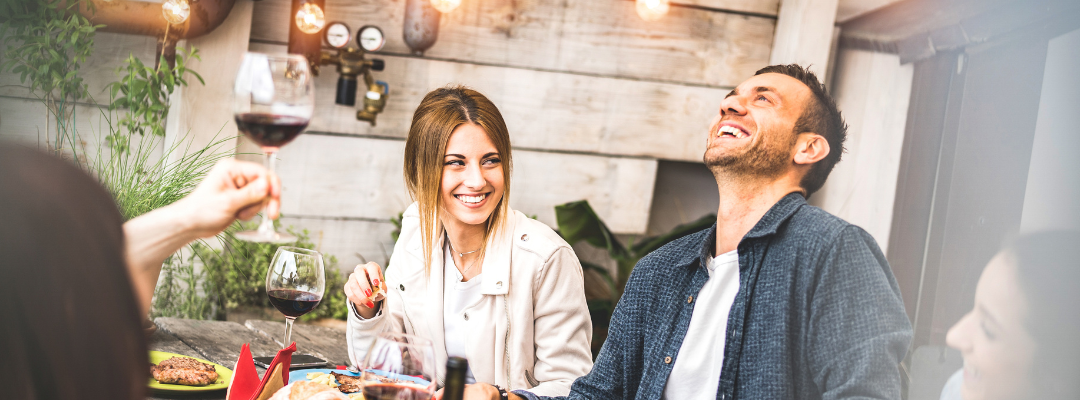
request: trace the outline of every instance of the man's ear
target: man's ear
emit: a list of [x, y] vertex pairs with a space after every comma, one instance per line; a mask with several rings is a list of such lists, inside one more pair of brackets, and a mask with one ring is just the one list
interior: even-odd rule
[[815, 163], [821, 160], [827, 156], [831, 150], [827, 141], [823, 136], [809, 132], [805, 132], [798, 135], [793, 161], [797, 164], [802, 165], [807, 165]]

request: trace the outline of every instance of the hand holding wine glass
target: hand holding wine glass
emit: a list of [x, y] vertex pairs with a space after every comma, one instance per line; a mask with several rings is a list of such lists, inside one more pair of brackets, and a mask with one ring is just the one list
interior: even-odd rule
[[325, 279], [322, 255], [317, 251], [293, 247], [282, 246], [278, 248], [272, 260], [267, 273], [266, 282], [266, 291], [272, 305], [286, 316], [286, 330], [283, 348], [291, 344], [291, 332], [294, 320], [314, 309], [319, 303], [324, 293], [325, 285]]
[[[314, 83], [306, 58], [299, 55], [272, 55], [250, 52], [245, 54], [234, 87], [234, 114], [238, 129], [248, 138], [261, 146], [264, 152], [266, 167], [272, 175], [275, 170], [275, 155], [280, 148], [290, 142], [306, 128], [314, 112]], [[238, 239], [256, 242], [281, 243], [295, 242], [297, 238], [291, 234], [277, 232], [268, 213], [264, 213], [264, 218], [257, 230], [236, 233]]]

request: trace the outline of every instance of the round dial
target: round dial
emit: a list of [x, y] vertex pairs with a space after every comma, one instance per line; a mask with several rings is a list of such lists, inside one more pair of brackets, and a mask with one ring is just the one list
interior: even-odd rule
[[351, 38], [350, 30], [348, 26], [341, 22], [332, 22], [324, 30], [324, 39], [329, 46], [339, 49], [344, 48], [348, 43]]
[[357, 40], [359, 45], [367, 52], [372, 52], [380, 50], [385, 43], [385, 38], [382, 31], [378, 27], [371, 25], [360, 28]]

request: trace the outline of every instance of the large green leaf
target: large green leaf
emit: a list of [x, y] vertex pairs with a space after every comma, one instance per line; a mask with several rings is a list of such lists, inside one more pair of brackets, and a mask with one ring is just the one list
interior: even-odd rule
[[555, 206], [556, 218], [560, 233], [565, 240], [572, 245], [582, 240], [596, 247], [608, 250], [613, 258], [622, 258], [629, 255], [625, 248], [616, 238], [586, 201], [582, 200]]

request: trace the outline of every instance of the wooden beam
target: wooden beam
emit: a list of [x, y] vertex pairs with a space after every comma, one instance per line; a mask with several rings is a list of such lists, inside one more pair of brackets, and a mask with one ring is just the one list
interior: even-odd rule
[[[509, 128], [514, 146], [524, 148], [649, 157], [700, 162], [704, 149], [707, 126], [727, 90], [619, 79], [594, 77], [421, 59], [410, 57], [382, 57], [386, 62], [386, 70], [374, 76], [390, 84], [390, 96], [384, 113], [380, 114], [375, 127], [355, 119], [356, 108], [334, 105], [333, 100], [337, 77], [327, 72], [316, 79], [316, 114], [307, 131], [405, 138], [416, 107], [428, 91], [451, 84], [464, 84], [485, 94], [499, 107]], [[251, 51], [284, 52], [285, 46], [252, 43]]]
[[[201, 60], [192, 59], [187, 61], [188, 67], [198, 72], [206, 82], [204, 86], [192, 77], [188, 77], [188, 87], [178, 87], [170, 99], [171, 104], [166, 127], [166, 146], [181, 140], [190, 141], [190, 149], [198, 150], [218, 140], [236, 136], [238, 131], [233, 120], [232, 93], [233, 83], [244, 53], [248, 47], [253, 6], [250, 1], [238, 1], [225, 21], [210, 34], [189, 40], [185, 43], [198, 49]], [[235, 139], [221, 144], [223, 148], [230, 149], [236, 145]], [[171, 157], [181, 157], [183, 152], [177, 152]]]
[[688, 5], [720, 10], [725, 10], [774, 16], [778, 15], [779, 4], [779, 0], [674, 0], [671, 4], [680, 5]]
[[[636, 15], [633, 1], [568, 0], [563, 2], [533, 0], [464, 1], [460, 8], [442, 18], [438, 42], [424, 54], [426, 58], [492, 65], [721, 87], [731, 87], [752, 75], [754, 71], [767, 63], [776, 21], [771, 18], [754, 17], [676, 6], [660, 21], [646, 22]], [[342, 20], [355, 30], [363, 25], [376, 24], [385, 32], [387, 43], [381, 54], [407, 55], [411, 53], [401, 37], [404, 3], [379, 0], [328, 0], [326, 6], [327, 20]], [[251, 36], [254, 42], [286, 44], [290, 8], [288, 0], [267, 0], [256, 3]]]
[[809, 67], [818, 77], [825, 79], [828, 68], [830, 51], [833, 41], [838, 0], [782, 0], [781, 6], [769, 64], [787, 64], [794, 63]]
[[[308, 217], [340, 217], [378, 222], [402, 212], [412, 203], [404, 187], [403, 166], [404, 141], [399, 139], [377, 139], [304, 134], [279, 152], [278, 171], [283, 182], [282, 213], [287, 216]], [[656, 160], [554, 153], [518, 150], [513, 153], [514, 168], [511, 189], [511, 206], [550, 225], [555, 226], [554, 205], [586, 199], [614, 232], [623, 233], [640, 233], [646, 230], [656, 170]]]

